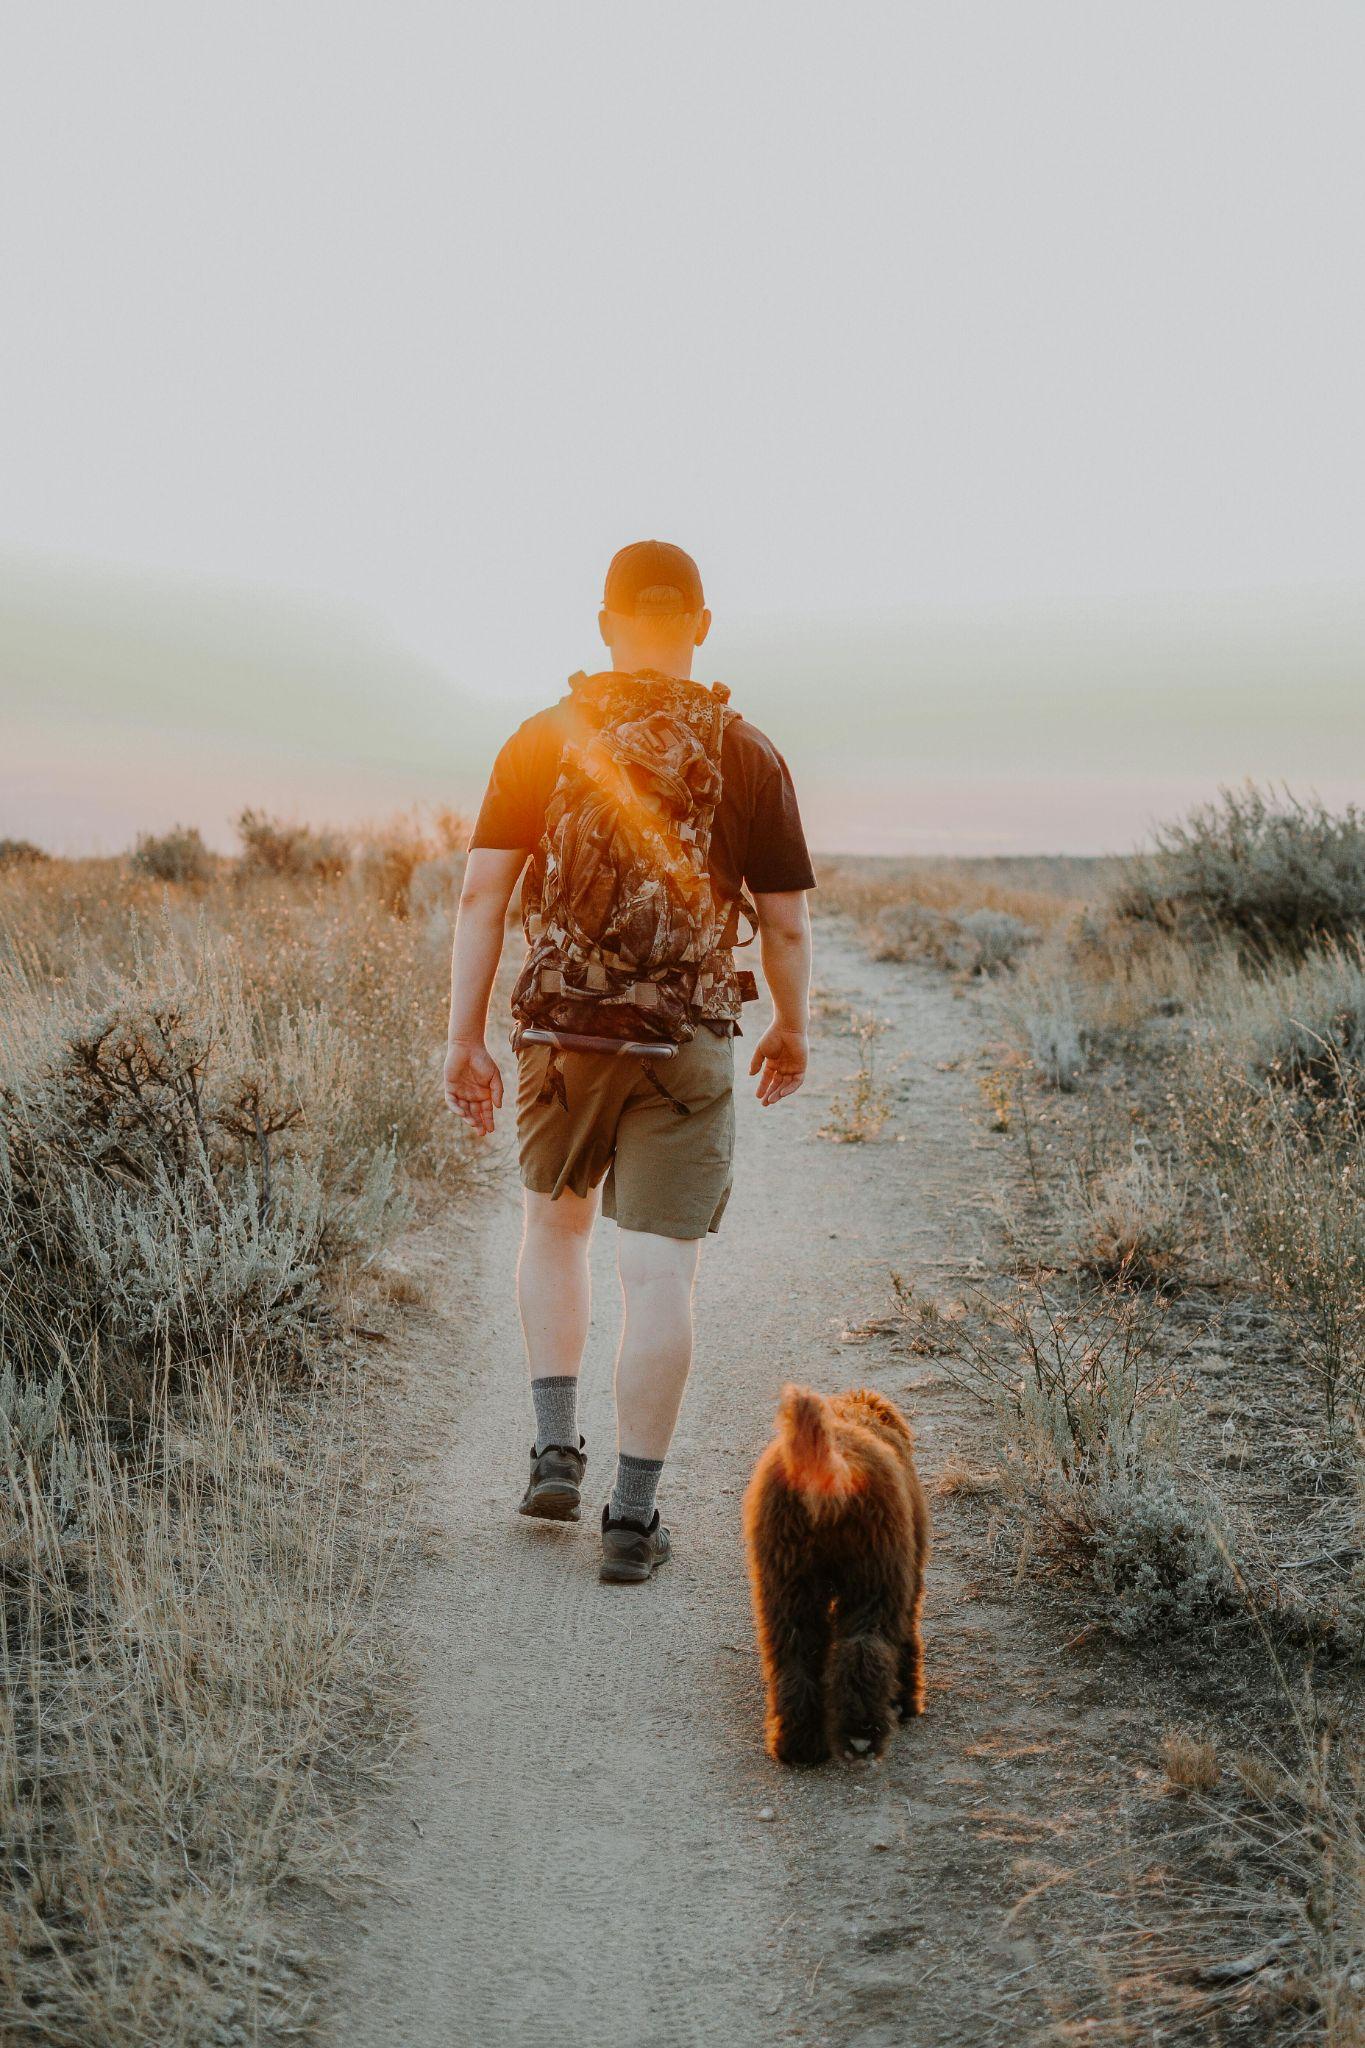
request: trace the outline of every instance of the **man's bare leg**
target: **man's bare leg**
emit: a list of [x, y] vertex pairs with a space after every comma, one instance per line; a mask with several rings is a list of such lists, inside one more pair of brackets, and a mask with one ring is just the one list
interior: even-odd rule
[[692, 1299], [701, 1241], [675, 1239], [638, 1231], [620, 1231], [619, 1266], [625, 1309], [624, 1324], [615, 1377], [618, 1430], [618, 1468], [610, 1509], [613, 1520], [625, 1517], [648, 1525], [652, 1514], [659, 1473], [670, 1445], [691, 1363], [693, 1340]]
[[578, 1376], [589, 1324], [591, 1298], [588, 1249], [598, 1204], [597, 1190], [582, 1198], [567, 1190], [556, 1198], [526, 1190], [524, 1234], [517, 1272], [518, 1300], [530, 1377]]
[[[527, 1190], [525, 1196], [525, 1227], [517, 1275], [518, 1298], [536, 1418], [532, 1481], [522, 1512], [557, 1514], [568, 1509], [577, 1517], [577, 1483], [582, 1475], [577, 1418], [578, 1377], [588, 1329], [591, 1297], [588, 1250], [597, 1208], [597, 1191], [585, 1198], [566, 1191], [555, 1199]], [[571, 1454], [567, 1461], [552, 1456], [543, 1471], [537, 1460], [553, 1446]]]

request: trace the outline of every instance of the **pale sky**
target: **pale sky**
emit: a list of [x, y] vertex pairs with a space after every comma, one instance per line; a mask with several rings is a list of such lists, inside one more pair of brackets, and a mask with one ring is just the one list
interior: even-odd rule
[[[569, 670], [593, 659], [593, 616], [606, 559], [622, 541], [653, 533], [682, 542], [700, 560], [718, 625], [703, 667], [746, 687], [841, 831], [812, 719], [781, 732], [781, 648], [828, 647], [832, 699], [860, 692], [862, 638], [884, 651], [904, 627], [904, 689], [883, 690], [889, 741], [869, 770], [917, 755], [915, 710], [941, 687], [923, 649], [1012, 616], [1105, 620], [1097, 651], [1122, 644], [1125, 618], [1208, 611], [1214, 635], [1254, 644], [1263, 607], [1302, 623], [1282, 654], [1311, 726], [1365, 668], [1365, 303], [1359, 267], [1365, 240], [1365, 10], [1358, 5], [1014, 0], [1004, 4], [457, 5], [14, 1], [0, 27], [0, 589], [143, 590], [143, 638], [163, 591], [181, 623], [198, 589], [306, 612], [377, 650], [374, 689], [430, 770], [407, 690], [491, 700], [491, 731], [556, 693]], [[118, 808], [89, 811], [98, 766], [82, 722], [97, 692], [101, 727], [147, 721], [128, 662], [84, 683], [0, 618], [0, 687], [20, 713], [0, 800], [14, 812], [62, 835], [63, 776], [95, 835], [128, 829]], [[1327, 710], [1306, 774], [1335, 788], [1365, 770]], [[1277, 758], [1272, 714], [1197, 773], [1231, 778]], [[183, 777], [138, 789], [146, 817], [193, 806]], [[1097, 698], [1093, 777], [1125, 774]], [[243, 755], [280, 780], [266, 707]], [[345, 704], [316, 734], [318, 760], [348, 750]], [[941, 768], [971, 784], [973, 732]], [[1042, 795], [1035, 840], [1065, 836]], [[482, 770], [454, 735], [450, 775]], [[34, 707], [39, 688], [58, 702], [60, 733]]]

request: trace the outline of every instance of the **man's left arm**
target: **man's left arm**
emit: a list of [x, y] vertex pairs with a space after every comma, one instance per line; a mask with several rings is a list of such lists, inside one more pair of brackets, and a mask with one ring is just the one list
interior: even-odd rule
[[754, 893], [764, 974], [773, 1003], [773, 1019], [754, 1047], [749, 1073], [759, 1076], [756, 1093], [761, 1105], [768, 1106], [797, 1091], [804, 1081], [808, 1060], [808, 997], [811, 962], [811, 934], [805, 890]]
[[745, 875], [757, 911], [759, 944], [766, 982], [773, 1001], [773, 1019], [755, 1045], [749, 1072], [758, 1076], [756, 1095], [766, 1107], [794, 1093], [804, 1082], [808, 1059], [808, 1003], [811, 966], [811, 931], [807, 894], [816, 883], [790, 772], [783, 757], [765, 741], [771, 757], [759, 782], [750, 823]]

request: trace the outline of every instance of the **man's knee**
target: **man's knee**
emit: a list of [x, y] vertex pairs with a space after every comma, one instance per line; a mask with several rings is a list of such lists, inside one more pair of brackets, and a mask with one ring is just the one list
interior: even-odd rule
[[579, 1196], [567, 1189], [556, 1197], [530, 1190], [525, 1191], [526, 1236], [544, 1233], [556, 1237], [586, 1238], [593, 1226], [597, 1209], [597, 1190], [586, 1197]]
[[618, 1264], [623, 1286], [627, 1289], [671, 1282], [690, 1288], [696, 1273], [700, 1250], [700, 1239], [677, 1239], [640, 1231], [620, 1230]]

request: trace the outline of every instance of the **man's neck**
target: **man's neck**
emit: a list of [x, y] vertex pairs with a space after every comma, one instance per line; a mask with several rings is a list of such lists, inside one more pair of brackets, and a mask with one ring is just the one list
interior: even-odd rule
[[616, 672], [632, 674], [652, 673], [682, 680], [691, 680], [694, 649], [689, 648], [680, 653], [664, 653], [641, 649], [632, 650], [634, 658], [624, 658], [613, 653], [612, 667]]

